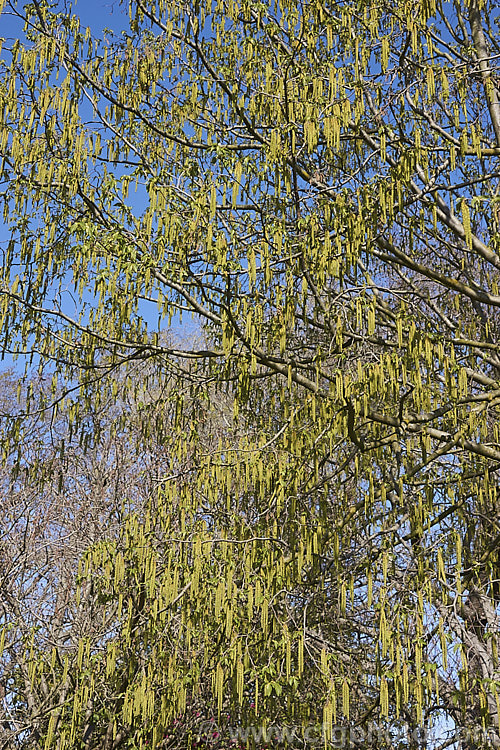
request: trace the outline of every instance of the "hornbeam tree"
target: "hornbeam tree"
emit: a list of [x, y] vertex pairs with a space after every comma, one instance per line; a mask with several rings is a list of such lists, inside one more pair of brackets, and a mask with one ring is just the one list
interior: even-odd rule
[[[17, 39], [5, 42], [2, 60], [0, 133], [2, 196], [9, 241], [4, 243], [1, 288], [2, 349], [52, 377], [52, 395], [32, 387], [4, 430], [5, 456], [11, 456], [30, 413], [68, 410], [69, 438], [85, 434], [85, 415], [117, 396], [117, 383], [125, 382], [131, 399], [140, 400], [142, 367], [160, 395], [167, 386], [176, 409], [144, 414], [138, 441], [154, 440], [157, 430], [177, 437], [146, 511], [127, 515], [118, 531], [97, 542], [82, 556], [78, 578], [80, 602], [91, 581], [99, 592], [106, 632], [42, 649], [28, 648], [29, 680], [49, 685], [32, 734], [25, 727], [15, 740], [36, 747], [110, 748], [170, 745], [180, 723], [184, 746], [197, 742], [191, 709], [223, 726], [294, 725], [307, 745], [307, 729], [320, 721], [327, 743], [338, 723], [365, 731], [376, 719], [383, 727], [462, 727], [465, 747], [500, 746], [500, 671], [498, 655], [500, 585], [499, 406], [500, 137], [499, 28], [492, 0], [321, 1], [198, 0], [194, 3], [136, 0], [119, 4], [122, 32], [98, 38], [63, 3], [3, 2], [3, 13], [25, 24]], [[235, 407], [217, 447], [202, 448], [204, 422], [225, 393]], [[189, 316], [198, 324], [200, 345], [176, 346], [161, 332]], [[178, 467], [189, 459], [189, 478]]]

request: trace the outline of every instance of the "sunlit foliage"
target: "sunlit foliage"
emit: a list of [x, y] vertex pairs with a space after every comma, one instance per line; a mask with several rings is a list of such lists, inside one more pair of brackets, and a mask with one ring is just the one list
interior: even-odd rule
[[[82, 434], [84, 413], [118, 394], [118, 381], [144, 410], [142, 440], [156, 440], [157, 428], [176, 436], [164, 474], [146, 509], [128, 516], [117, 536], [90, 548], [80, 563], [79, 583], [98, 587], [110, 632], [68, 641], [54, 655], [37, 654], [32, 680], [49, 673], [54, 701], [38, 724], [42, 747], [83, 747], [91, 725], [90, 747], [162, 745], [174, 719], [200, 704], [243, 725], [259, 720], [304, 726], [323, 721], [326, 737], [338, 721], [361, 726], [373, 719], [428, 726], [442, 710], [454, 724], [490, 728], [500, 743], [498, 637], [500, 518], [499, 356], [500, 182], [499, 30], [494, 1], [296, 2], [135, 0], [121, 7], [128, 30], [98, 39], [59, 3], [4, 3], [3, 13], [19, 13], [26, 21], [19, 40], [4, 45], [0, 91], [3, 206], [12, 239], [4, 249], [1, 306], [3, 347], [52, 376], [54, 403], [28, 390], [26, 409], [68, 410], [72, 436]], [[203, 445], [202, 427], [224, 394], [233, 408], [219, 441]], [[203, 344], [177, 345], [161, 331], [193, 316]], [[148, 420], [147, 380], [159, 394], [168, 391], [168, 425]], [[5, 455], [24, 428], [21, 414], [5, 433]], [[133, 362], [135, 377], [119, 381]]]

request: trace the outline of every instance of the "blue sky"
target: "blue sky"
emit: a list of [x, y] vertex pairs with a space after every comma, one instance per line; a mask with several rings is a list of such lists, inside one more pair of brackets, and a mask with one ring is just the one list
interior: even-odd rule
[[[72, 4], [73, 13], [78, 15], [85, 26], [90, 26], [96, 35], [105, 28], [116, 30], [124, 28], [127, 21], [127, 12], [125, 7], [121, 6], [117, 0], [78, 0]], [[0, 38], [14, 38], [22, 33], [22, 26], [6, 6], [2, 14], [0, 26]], [[62, 10], [70, 5], [61, 0], [59, 4]], [[23, 3], [18, 1], [18, 7], [22, 7]]]
[[123, 26], [123, 22], [126, 18], [123, 7], [120, 7], [118, 1], [108, 0], [80, 0], [80, 2], [75, 3], [74, 10], [81, 19], [85, 26], [89, 26], [93, 29], [94, 33], [105, 28], [109, 28], [114, 29]]

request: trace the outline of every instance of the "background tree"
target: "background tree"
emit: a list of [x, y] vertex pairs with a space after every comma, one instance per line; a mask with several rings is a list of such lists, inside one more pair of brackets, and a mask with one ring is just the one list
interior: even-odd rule
[[[180, 574], [164, 605], [175, 601], [186, 637], [173, 658], [169, 685], [154, 682], [162, 661], [156, 650], [141, 657], [144, 683], [131, 682], [118, 691], [123, 713], [111, 735], [139, 743], [138, 722], [147, 730], [153, 697], [166, 696], [158, 724], [167, 724], [204, 682], [188, 654], [192, 637], [206, 645], [214, 700], [235, 712], [245, 705], [240, 685], [266, 681], [265, 711], [307, 723], [320, 707], [328, 726], [336, 708], [347, 720], [358, 689], [368, 702], [367, 714], [427, 725], [441, 710], [460, 726], [491, 728], [491, 743], [499, 745], [498, 690], [498, 393], [498, 160], [500, 144], [497, 23], [494, 3], [367, 3], [129, 3], [130, 31], [98, 41], [70, 13], [41, 2], [3, 7], [26, 18], [25, 36], [4, 52], [2, 144], [5, 215], [13, 235], [5, 253], [2, 285], [4, 349], [35, 357], [61, 380], [60, 389], [81, 387], [71, 413], [71, 430], [83, 430], [82, 415], [113, 397], [117, 370], [128, 363], [147, 361], [160, 387], [169, 377], [204, 405], [226, 390], [234, 401], [234, 414], [250, 432], [233, 453], [221, 448], [218, 461], [196, 454], [196, 478], [182, 487], [166, 486], [146, 530], [131, 520], [125, 531], [130, 555], [145, 624], [140, 643], [163, 643], [154, 622], [153, 558], [167, 577], [169, 561]], [[160, 323], [191, 313], [205, 330], [203, 346], [175, 347], [146, 327], [147, 305], [158, 308]], [[105, 566], [119, 559], [113, 546], [92, 556], [87, 572], [102, 570], [104, 596], [119, 597], [120, 572], [110, 590]], [[179, 508], [181, 534], [170, 552], [153, 544], [156, 524], [169, 529]], [[202, 417], [178, 436], [179, 457], [194, 454]], [[349, 640], [354, 632], [363, 650], [344, 659], [340, 624], [345, 613]], [[258, 636], [235, 591], [257, 608], [265, 636]], [[82, 742], [82, 715], [77, 708], [67, 727], [74, 742]], [[312, 689], [302, 691], [302, 648], [310, 657]], [[213, 639], [222, 611], [228, 647]], [[224, 570], [226, 591], [210, 599]], [[287, 668], [287, 641], [294, 618], [293, 648]], [[218, 554], [201, 556], [209, 537]], [[124, 632], [137, 632], [133, 613]], [[276, 667], [278, 648], [283, 649], [284, 667]], [[13, 420], [10, 435], [15, 440], [20, 420]], [[460, 649], [446, 660], [447, 644]], [[136, 183], [138, 198], [127, 197]]]

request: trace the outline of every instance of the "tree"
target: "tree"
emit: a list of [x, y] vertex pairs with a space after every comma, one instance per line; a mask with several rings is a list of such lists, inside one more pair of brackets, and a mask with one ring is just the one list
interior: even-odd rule
[[[140, 742], [140, 732], [148, 730], [152, 704], [166, 695], [157, 724], [168, 725], [188, 697], [212, 690], [218, 708], [242, 713], [248, 703], [241, 684], [264, 683], [264, 713], [305, 724], [322, 713], [328, 727], [337, 709], [346, 719], [365, 724], [373, 716], [426, 726], [443, 711], [457, 726], [488, 729], [492, 745], [499, 746], [498, 602], [499, 586], [498, 292], [499, 250], [498, 156], [500, 155], [499, 54], [494, 2], [129, 3], [130, 30], [99, 40], [80, 28], [77, 15], [41, 1], [3, 9], [26, 19], [24, 36], [4, 52], [1, 139], [5, 218], [11, 228], [2, 277], [3, 349], [35, 358], [54, 375], [54, 393], [78, 392], [71, 411], [71, 430], [77, 433], [91, 403], [96, 407], [114, 396], [116, 373], [131, 362], [147, 362], [159, 389], [172, 378], [201, 405], [191, 430], [180, 420], [178, 454], [194, 456], [196, 469], [188, 483], [167, 484], [149, 522], [147, 535], [143, 527], [129, 520], [126, 532], [130, 571], [139, 588], [144, 685], [134, 680], [116, 694], [122, 702], [111, 742]], [[226, 390], [234, 401], [234, 415], [249, 433], [231, 450], [222, 442], [217, 461], [196, 449], [203, 409]], [[164, 685], [158, 651], [165, 623], [157, 624], [154, 558], [186, 639], [179, 639]], [[160, 326], [193, 314], [202, 328], [204, 344], [190, 347], [173, 346], [160, 337]], [[86, 572], [103, 570], [103, 597], [120, 597], [121, 573], [108, 581], [116, 547], [94, 554]], [[188, 653], [193, 638], [214, 676], [212, 687]], [[179, 512], [177, 546], [153, 542], [158, 523], [162, 540]], [[68, 721], [68, 735], [81, 744], [82, 713]], [[264, 628], [263, 638], [244, 614], [255, 606]], [[127, 643], [137, 625], [132, 615], [115, 644]], [[158, 308], [158, 330], [147, 330], [148, 305]], [[367, 709], [348, 719], [357, 689]], [[224, 639], [214, 641], [219, 616], [225, 616]], [[225, 591], [212, 601], [216, 581], [224, 573]], [[167, 571], [178, 570], [176, 587], [171, 591]], [[482, 743], [480, 735], [467, 737], [470, 748]], [[11, 422], [15, 440], [21, 417]]]
[[[229, 509], [222, 484], [211, 494], [209, 477], [202, 473], [207, 461], [211, 476], [220, 469], [216, 438], [224, 423], [225, 451], [239, 452], [238, 435], [227, 414], [230, 404], [218, 397], [196, 435], [196, 446], [206, 454], [197, 461], [188, 456], [181, 463], [175, 449], [177, 435], [156, 433], [157, 442], [143, 439], [143, 418], [175, 411], [176, 400], [149, 390], [149, 403], [131, 403], [124, 382], [113, 402], [85, 415], [83, 439], [76, 445], [70, 441], [71, 408], [61, 410], [56, 421], [42, 411], [24, 419], [24, 433], [13, 448], [3, 475], [2, 579], [0, 599], [3, 634], [2, 690], [5, 703], [2, 719], [5, 747], [35, 747], [53, 741], [58, 746], [119, 747], [128, 741], [154, 740], [162, 746], [227, 746], [228, 732], [236, 733], [251, 721], [259, 734], [262, 730], [257, 721], [266, 721], [272, 735], [293, 718], [275, 698], [282, 695], [280, 667], [286, 671], [288, 686], [300, 695], [321, 693], [325, 678], [316, 667], [315, 655], [320, 655], [331, 630], [342, 653], [343, 663], [352, 670], [361, 653], [359, 638], [348, 631], [345, 618], [337, 618], [324, 630], [308, 628], [305, 639], [300, 638], [304, 600], [316, 618], [339, 593], [317, 591], [313, 567], [294, 590], [284, 590], [296, 561], [277, 558], [269, 539], [258, 533], [269, 533], [269, 517], [261, 522], [255, 502], [259, 484], [247, 476], [233, 479], [231, 490], [240, 502]], [[239, 636], [246, 638], [245, 656], [252, 653], [251, 686], [234, 685], [240, 704], [236, 711], [218, 686], [214, 697], [211, 676], [231, 668], [235, 642]], [[4, 378], [4, 415], [12, 411], [14, 381]], [[198, 404], [185, 404], [184, 418], [192, 424]], [[317, 719], [307, 702], [301, 718]], [[292, 674], [292, 663], [299, 657], [299, 673]], [[42, 389], [44, 384], [30, 382], [27, 389]], [[275, 558], [278, 574], [269, 566]], [[193, 482], [198, 503], [193, 504]], [[199, 596], [208, 589], [214, 596]]]

